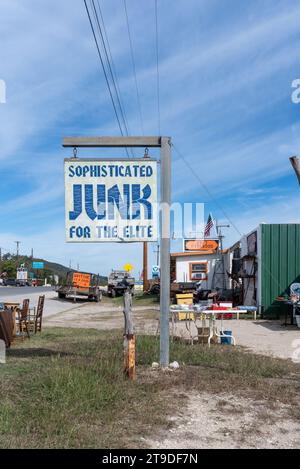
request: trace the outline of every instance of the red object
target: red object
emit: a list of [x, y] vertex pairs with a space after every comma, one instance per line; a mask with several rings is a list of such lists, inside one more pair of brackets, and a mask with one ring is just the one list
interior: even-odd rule
[[232, 308], [228, 308], [224, 307], [214, 304], [207, 308], [213, 311], [222, 311], [224, 312], [222, 315], [220, 314], [217, 315], [217, 319], [219, 320], [223, 318], [224, 319], [232, 319], [233, 317], [232, 313], [226, 313], [226, 310]]
[[223, 315], [219, 314], [217, 315], [217, 319], [221, 320], [223, 316], [223, 319], [232, 319], [233, 317], [232, 313], [224, 313]]

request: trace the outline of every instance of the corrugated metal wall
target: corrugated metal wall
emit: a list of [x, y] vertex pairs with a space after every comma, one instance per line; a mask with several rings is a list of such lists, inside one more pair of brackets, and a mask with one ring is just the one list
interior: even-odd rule
[[289, 288], [291, 284], [300, 280], [300, 224], [272, 224], [270, 225], [261, 225], [261, 304], [263, 307], [263, 314], [266, 316], [274, 316], [278, 317], [284, 313], [285, 306], [276, 301], [276, 297], [289, 293]]

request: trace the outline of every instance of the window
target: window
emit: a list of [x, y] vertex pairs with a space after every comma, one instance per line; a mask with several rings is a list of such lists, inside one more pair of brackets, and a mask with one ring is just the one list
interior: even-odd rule
[[207, 280], [208, 267], [208, 263], [206, 262], [194, 262], [189, 264], [190, 279], [191, 281], [200, 280]]

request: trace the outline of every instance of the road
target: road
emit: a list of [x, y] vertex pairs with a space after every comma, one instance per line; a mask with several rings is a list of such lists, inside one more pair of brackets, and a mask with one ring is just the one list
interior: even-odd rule
[[30, 300], [30, 308], [36, 307], [38, 302], [39, 295], [45, 295], [46, 301], [45, 300], [44, 316], [49, 316], [78, 307], [79, 305], [83, 303], [82, 299], [78, 300], [76, 304], [69, 300], [59, 300], [56, 292], [50, 287], [0, 287], [0, 303], [7, 301], [19, 302], [21, 304], [26, 297]]
[[41, 294], [44, 292], [48, 292], [52, 290], [52, 287], [31, 287], [25, 286], [27, 287], [0, 287], [0, 301], [7, 298], [8, 297], [17, 297], [35, 293], [37, 294]]

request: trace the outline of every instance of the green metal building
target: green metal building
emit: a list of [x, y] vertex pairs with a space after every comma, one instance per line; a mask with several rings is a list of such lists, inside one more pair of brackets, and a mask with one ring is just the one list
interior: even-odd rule
[[241, 243], [241, 251], [243, 270], [245, 277], [243, 280], [243, 290], [244, 304], [256, 304], [259, 308], [261, 313], [264, 318], [278, 318], [285, 314], [287, 306], [276, 299], [280, 297], [290, 296], [290, 285], [296, 282], [300, 283], [300, 224], [260, 224], [257, 229], [242, 238]]

